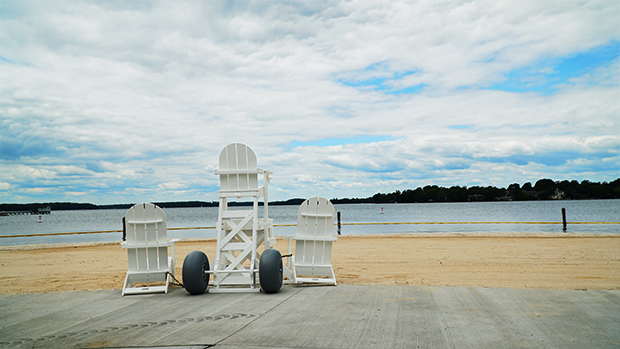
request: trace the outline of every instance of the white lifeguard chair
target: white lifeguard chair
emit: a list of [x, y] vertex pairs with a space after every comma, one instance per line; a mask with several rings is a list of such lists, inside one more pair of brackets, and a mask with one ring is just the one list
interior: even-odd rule
[[[183, 267], [183, 280], [186, 290], [192, 294], [201, 294], [209, 285], [209, 274], [213, 274], [211, 293], [224, 292], [243, 292], [264, 290], [269, 293], [276, 292], [280, 289], [282, 282], [282, 257], [277, 250], [272, 249], [276, 242], [273, 233], [273, 220], [268, 217], [268, 188], [271, 172], [257, 167], [256, 155], [250, 147], [240, 143], [231, 143], [222, 150], [219, 157], [219, 169], [214, 171], [220, 178], [220, 189], [218, 193], [219, 209], [217, 225], [217, 247], [215, 259], [209, 264], [208, 259], [202, 251], [191, 252], [186, 258]], [[246, 206], [229, 207], [229, 200], [237, 200], [250, 197], [251, 203]], [[259, 198], [263, 198], [263, 217], [259, 217]], [[264, 250], [261, 256], [257, 250], [264, 243]], [[263, 177], [263, 186], [259, 186], [259, 175]]]

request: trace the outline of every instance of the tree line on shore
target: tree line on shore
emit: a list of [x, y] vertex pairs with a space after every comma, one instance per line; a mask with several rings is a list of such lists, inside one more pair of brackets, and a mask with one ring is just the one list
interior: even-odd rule
[[522, 184], [514, 183], [505, 188], [499, 188], [492, 186], [483, 187], [479, 186], [468, 187], [464, 186], [453, 186], [449, 188], [432, 185], [418, 188], [414, 190], [409, 189], [402, 191], [398, 190], [390, 193], [378, 193], [371, 197], [356, 199], [333, 199], [332, 203], [415, 203], [440, 202], [502, 201], [548, 200], [557, 199], [575, 200], [586, 199], [615, 199], [620, 198], [620, 178], [610, 182], [591, 182], [587, 180], [580, 182], [574, 180], [554, 181], [550, 179], [540, 179], [533, 185], [529, 182]]
[[[414, 190], [408, 189], [403, 191], [397, 190], [390, 193], [378, 193], [368, 198], [335, 198], [330, 200], [335, 204], [352, 203], [416, 203], [441, 202], [505, 201], [545, 200], [558, 199], [578, 200], [583, 199], [620, 199], [620, 178], [610, 182], [591, 182], [587, 180], [580, 182], [574, 180], [554, 181], [550, 179], [540, 179], [533, 185], [529, 182], [522, 184], [514, 183], [505, 188], [474, 186], [470, 187], [464, 186], [441, 187], [434, 185], [419, 187]], [[32, 211], [49, 206], [53, 210], [129, 209], [133, 204], [98, 205], [87, 203], [56, 202], [50, 203], [12, 204], [6, 203], [0, 204], [0, 211]], [[215, 207], [219, 205], [217, 201], [208, 202], [204, 201], [187, 201], [183, 202], [153, 202], [159, 206], [165, 208], [194, 207]], [[305, 200], [302, 198], [294, 198], [289, 200], [269, 202], [269, 205], [299, 205]], [[251, 202], [231, 202], [230, 205], [236, 205], [240, 206], [251, 205]]]
[[[60, 202], [48, 202], [44, 203], [15, 204], [7, 203], [0, 204], [0, 212], [28, 211], [33, 212], [40, 208], [50, 207], [52, 211], [63, 210], [87, 210], [110, 209], [128, 209], [134, 205], [133, 203], [123, 204], [114, 204], [98, 205], [90, 203]], [[152, 203], [164, 208], [204, 207], [218, 207], [219, 201], [206, 202], [208, 201], [184, 201], [182, 202], [154, 202]], [[300, 198], [296, 198], [283, 201], [269, 202], [269, 205], [299, 205], [305, 200]], [[228, 202], [229, 206], [245, 206], [252, 205], [252, 202]], [[263, 203], [259, 202], [260, 206]]]

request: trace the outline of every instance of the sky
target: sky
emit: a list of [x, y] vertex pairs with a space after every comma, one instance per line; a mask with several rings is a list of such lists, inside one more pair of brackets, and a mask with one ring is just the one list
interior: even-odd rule
[[273, 172], [268, 194], [271, 201], [322, 196], [329, 198], [354, 198], [426, 186], [506, 186], [540, 179], [610, 181], [620, 178], [620, 1], [104, 1], [1, 1], [0, 9], [0, 203], [62, 202], [117, 203], [217, 200], [219, 152], [228, 144], [240, 141], [256, 152], [259, 167]]

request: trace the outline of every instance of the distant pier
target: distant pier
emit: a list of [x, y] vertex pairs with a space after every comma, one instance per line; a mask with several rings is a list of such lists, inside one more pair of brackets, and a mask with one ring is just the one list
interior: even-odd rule
[[52, 207], [49, 206], [42, 208], [35, 208], [30, 210], [18, 211], [0, 211], [0, 216], [21, 215], [35, 215], [50, 214], [51, 212], [51, 208]]

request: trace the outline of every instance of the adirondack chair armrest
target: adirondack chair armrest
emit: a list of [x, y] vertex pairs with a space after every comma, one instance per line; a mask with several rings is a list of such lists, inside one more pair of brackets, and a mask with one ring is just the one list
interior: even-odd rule
[[121, 242], [121, 247], [125, 249], [138, 248], [147, 248], [170, 247], [174, 248], [174, 242], [178, 241], [180, 239], [174, 239], [174, 241], [169, 241], [165, 243], [155, 244], [156, 243], [146, 244], [130, 244], [127, 242]]
[[292, 254], [292, 243], [294, 236], [286, 236], [285, 235], [284, 240], [288, 240], [288, 250], [287, 254]]
[[150, 220], [144, 221], [146, 220], [134, 221], [127, 221], [127, 224], [145, 224], [162, 223], [163, 221], [163, 219], [156, 219], [154, 220]]
[[336, 241], [338, 240], [337, 236], [325, 237], [313, 237], [307, 236], [309, 237], [299, 236], [288, 236], [284, 238], [286, 239], [295, 240], [315, 241]]
[[171, 248], [171, 257], [174, 258], [175, 256], [175, 242], [177, 242], [181, 240], [179, 239], [171, 239], [167, 241], [169, 242], [168, 243]]

